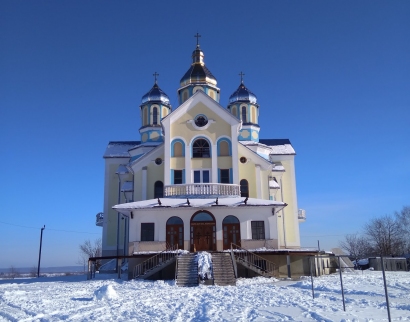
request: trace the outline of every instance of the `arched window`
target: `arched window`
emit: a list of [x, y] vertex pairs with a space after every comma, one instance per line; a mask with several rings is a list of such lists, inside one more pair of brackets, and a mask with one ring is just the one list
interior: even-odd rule
[[153, 123], [154, 125], [158, 124], [158, 109], [159, 108], [155, 107], [153, 109]]
[[246, 123], [247, 121], [247, 115], [246, 106], [242, 106], [242, 119], [243, 123]]
[[183, 241], [184, 231], [183, 220], [179, 217], [173, 216], [168, 219], [166, 223], [166, 239], [167, 247], [174, 247], [178, 246], [179, 250], [184, 248], [184, 239]]
[[175, 142], [174, 145], [174, 152], [173, 156], [176, 157], [182, 157], [183, 155], [182, 147], [182, 143], [180, 142]]
[[249, 190], [248, 181], [246, 179], [242, 179], [240, 182], [240, 187], [241, 197], [249, 197]]
[[232, 106], [231, 111], [232, 114], [237, 117], [237, 110], [236, 106]]
[[258, 124], [256, 114], [256, 109], [253, 105], [252, 108], [252, 122], [256, 124], [257, 122]]
[[193, 146], [193, 158], [209, 158], [210, 156], [210, 149], [208, 141], [204, 139], [198, 139], [194, 141]]
[[164, 186], [162, 181], [156, 181], [154, 185], [154, 198], [163, 198], [163, 191]]
[[148, 123], [147, 117], [148, 119], [147, 112], [147, 107], [145, 106], [143, 110], [143, 125], [147, 125]]
[[185, 102], [188, 98], [188, 92], [186, 89], [183, 93], [183, 102]]
[[230, 155], [229, 150], [229, 143], [227, 141], [223, 140], [224, 141], [220, 141], [219, 146], [219, 155], [222, 156], [228, 156]]

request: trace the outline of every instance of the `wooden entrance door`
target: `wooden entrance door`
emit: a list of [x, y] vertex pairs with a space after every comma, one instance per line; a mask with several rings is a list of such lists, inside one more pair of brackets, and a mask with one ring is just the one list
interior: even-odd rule
[[215, 218], [210, 212], [203, 210], [197, 212], [191, 217], [190, 236], [190, 251], [212, 251], [216, 250], [216, 233]]
[[225, 217], [222, 223], [223, 233], [223, 249], [230, 249], [231, 247], [231, 243], [241, 246], [240, 225], [240, 223], [237, 217], [230, 215], [226, 217]]
[[184, 249], [184, 235], [183, 237], [184, 229], [183, 222], [181, 218], [174, 216], [168, 219], [166, 223], [166, 242], [167, 248], [171, 247], [178, 246], [179, 249]]
[[211, 251], [216, 249], [215, 246], [215, 223], [203, 223], [197, 222], [199, 223], [191, 223], [191, 235], [192, 237], [191, 242], [193, 242], [191, 245], [192, 251]]

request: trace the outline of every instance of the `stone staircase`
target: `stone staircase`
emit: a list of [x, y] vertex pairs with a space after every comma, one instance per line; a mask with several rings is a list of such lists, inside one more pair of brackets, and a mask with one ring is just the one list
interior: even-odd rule
[[212, 253], [213, 276], [214, 280], [214, 284], [220, 286], [232, 285], [236, 285], [236, 280], [231, 255], [225, 252], [226, 253]]
[[199, 282], [198, 281], [198, 264], [195, 252], [189, 254], [185, 254], [178, 256], [177, 260], [176, 279], [176, 285], [180, 287], [198, 286]]

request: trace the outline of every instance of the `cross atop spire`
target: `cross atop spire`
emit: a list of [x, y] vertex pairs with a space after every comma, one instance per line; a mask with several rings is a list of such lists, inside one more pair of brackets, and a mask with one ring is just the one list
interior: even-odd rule
[[199, 39], [201, 36], [197, 31], [196, 35], [193, 36], [197, 38], [197, 47], [199, 47]]
[[155, 80], [155, 85], [157, 82], [157, 76], [159, 76], [159, 75], [156, 71], [153, 75]]
[[241, 71], [239, 75], [240, 75], [241, 79], [241, 83], [243, 83], [243, 76], [245, 76], [245, 74]]

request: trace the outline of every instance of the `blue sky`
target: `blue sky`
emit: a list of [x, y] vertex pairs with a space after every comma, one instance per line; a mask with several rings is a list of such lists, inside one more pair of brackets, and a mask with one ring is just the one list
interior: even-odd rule
[[45, 224], [41, 266], [75, 265], [78, 258], [78, 245], [86, 239], [94, 240], [100, 236], [101, 228], [95, 226], [95, 214], [103, 209], [104, 150], [109, 140], [139, 140], [139, 100], [153, 85], [153, 72], [159, 72], [159, 85], [170, 97], [173, 108], [177, 107], [176, 92], [180, 79], [189, 67], [196, 42], [194, 35], [198, 31], [207, 66], [215, 76], [221, 89], [221, 105], [226, 106], [230, 95], [240, 83], [239, 72], [243, 70], [245, 85], [257, 95], [260, 108], [261, 138], [289, 138], [297, 152], [296, 163], [297, 185], [299, 207], [306, 210], [308, 220], [300, 225], [302, 246], [316, 246], [319, 239], [322, 248], [336, 247], [345, 234], [359, 232], [368, 218], [392, 213], [410, 203], [410, 58], [410, 1], [206, 1], [0, 1], [0, 131], [1, 156], [0, 267], [37, 265], [40, 229]]

